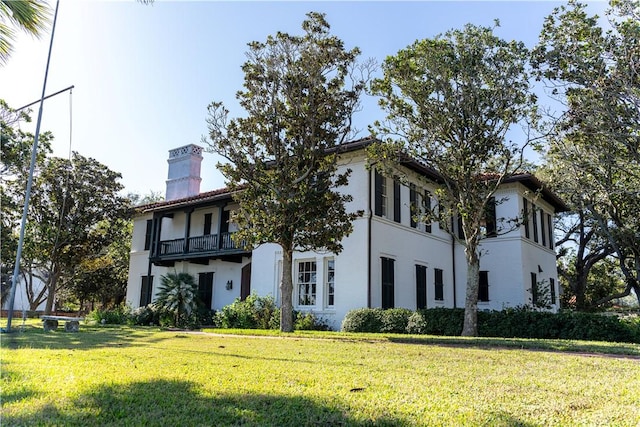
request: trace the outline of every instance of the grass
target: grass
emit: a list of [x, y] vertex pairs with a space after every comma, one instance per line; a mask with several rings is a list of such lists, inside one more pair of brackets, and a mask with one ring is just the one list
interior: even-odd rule
[[[388, 335], [321, 333], [271, 334], [260, 336], [191, 333], [158, 329], [81, 325], [80, 333], [43, 332], [38, 322], [29, 322], [21, 331], [2, 335], [2, 425], [118, 425], [164, 426], [169, 425], [261, 426], [388, 425], [488, 425], [495, 426], [599, 425], [636, 426], [640, 421], [640, 346], [631, 344], [550, 342], [531, 340], [471, 339]], [[560, 348], [574, 352], [550, 351]]]

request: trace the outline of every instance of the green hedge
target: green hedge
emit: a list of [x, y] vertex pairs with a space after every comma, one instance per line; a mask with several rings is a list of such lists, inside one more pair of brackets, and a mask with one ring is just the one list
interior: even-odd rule
[[[623, 318], [613, 315], [564, 311], [557, 313], [538, 311], [527, 308], [518, 308], [499, 311], [478, 311], [478, 331], [480, 336], [493, 337], [585, 340], [640, 343], [640, 316]], [[379, 308], [368, 309], [364, 308], [351, 311], [346, 315], [341, 328], [346, 332], [387, 332], [455, 336], [461, 334], [464, 316], [464, 309], [435, 308], [412, 312], [406, 309], [395, 309], [383, 310]]]

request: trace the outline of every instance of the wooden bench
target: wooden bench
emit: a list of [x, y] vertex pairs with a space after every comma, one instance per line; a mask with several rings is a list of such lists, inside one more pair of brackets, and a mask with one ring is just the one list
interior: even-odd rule
[[65, 322], [65, 332], [79, 332], [79, 322], [84, 320], [84, 318], [76, 317], [62, 316], [45, 315], [39, 317], [43, 322], [43, 327], [45, 331], [57, 330], [59, 320]]

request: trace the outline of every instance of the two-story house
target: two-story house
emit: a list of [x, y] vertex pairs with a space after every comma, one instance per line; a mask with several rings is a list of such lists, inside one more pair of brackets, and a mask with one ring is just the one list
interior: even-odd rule
[[[403, 163], [408, 179], [402, 183], [367, 167], [366, 147], [372, 140], [362, 139], [341, 146], [339, 167], [353, 170], [348, 185], [342, 189], [354, 197], [347, 207], [349, 211], [363, 210], [364, 215], [354, 221], [352, 234], [342, 240], [344, 249], [340, 254], [300, 252], [294, 254], [294, 308], [301, 311], [310, 310], [326, 319], [337, 330], [347, 312], [362, 307], [403, 307], [411, 309], [441, 307], [463, 307], [465, 298], [466, 264], [462, 246], [436, 222], [426, 223], [416, 221], [415, 209], [437, 203], [433, 197], [438, 176], [415, 161]], [[282, 252], [277, 244], [264, 244], [250, 252], [237, 248], [230, 236], [236, 229], [228, 215], [235, 207], [232, 195], [225, 189], [199, 193], [202, 149], [194, 144], [170, 151], [166, 201], [140, 207], [135, 218], [127, 295], [127, 299], [133, 307], [143, 306], [153, 301], [161, 276], [173, 270], [190, 273], [197, 279], [201, 297], [207, 305], [216, 310], [254, 292], [260, 295], [272, 295], [279, 301], [279, 283], [282, 271]], [[486, 225], [487, 238], [482, 241], [479, 308], [496, 310], [535, 303], [544, 296], [551, 309], [557, 309], [559, 302], [553, 232], [553, 215], [566, 209], [565, 204], [530, 173], [513, 177], [503, 184], [496, 195], [495, 211]], [[509, 229], [508, 220], [523, 216], [527, 219]]]

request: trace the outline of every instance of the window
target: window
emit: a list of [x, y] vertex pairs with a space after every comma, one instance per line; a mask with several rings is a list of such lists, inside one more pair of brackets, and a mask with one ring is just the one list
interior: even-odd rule
[[536, 206], [532, 204], [532, 214], [533, 232], [533, 236], [534, 242], [538, 243], [539, 240], [538, 235], [538, 225], [537, 214], [537, 210]]
[[325, 303], [327, 307], [333, 307], [335, 304], [335, 259], [326, 259], [325, 264], [326, 268], [325, 269], [326, 273], [325, 277], [326, 301]]
[[550, 249], [554, 249], [554, 240], [553, 223], [551, 214], [547, 214], [547, 225], [549, 236], [549, 247]]
[[[388, 184], [388, 179], [377, 171], [376, 171], [374, 176], [375, 198], [374, 214], [377, 216], [385, 217], [393, 220], [399, 223], [401, 222], [401, 183], [397, 180], [393, 180], [392, 188]], [[393, 200], [393, 206], [390, 205], [390, 200]]]
[[493, 197], [488, 200], [486, 207], [483, 220], [483, 224], [486, 237], [497, 237], [496, 218], [496, 205], [495, 198]]
[[206, 213], [204, 216], [204, 226], [203, 235], [210, 235], [211, 233], [212, 217], [212, 213]]
[[540, 210], [540, 223], [541, 229], [540, 227], [541, 235], [541, 242], [542, 246], [546, 247], [546, 235], [545, 224], [546, 224], [545, 220], [546, 220], [544, 211]]
[[395, 222], [400, 223], [401, 221], [401, 186], [399, 180], [393, 180], [393, 187], [394, 211], [393, 218]]
[[385, 177], [377, 171], [375, 171], [375, 215], [380, 216], [385, 216], [387, 207], [387, 196], [386, 177]]
[[525, 229], [525, 236], [528, 240], [530, 238], [529, 221], [529, 211], [528, 200], [525, 198], [523, 198], [523, 225]]
[[444, 301], [444, 296], [443, 269], [434, 269], [434, 293], [436, 301]]
[[298, 263], [297, 290], [298, 288], [298, 305], [303, 306], [311, 306], [316, 304], [316, 261], [302, 261]]
[[538, 302], [538, 290], [537, 277], [536, 273], [530, 272], [531, 278], [531, 284], [532, 304], [537, 306]]
[[146, 306], [152, 302], [151, 300], [152, 294], [153, 276], [142, 276], [141, 288], [140, 303], [140, 307]]
[[390, 258], [383, 257], [381, 258], [382, 270], [382, 308], [385, 309], [394, 307], [394, 264], [395, 260]]
[[488, 275], [488, 271], [479, 271], [479, 279], [478, 300], [482, 302], [489, 302], [489, 288]]
[[427, 288], [426, 290], [427, 282], [426, 274], [427, 270], [427, 267], [422, 265], [415, 265], [416, 275], [416, 305], [417, 309], [423, 309], [427, 307]]
[[200, 300], [204, 305], [206, 309], [211, 309], [212, 305], [213, 287], [213, 272], [208, 272], [206, 273], [199, 273], [198, 280], [198, 295]]
[[550, 278], [550, 296], [551, 304], [554, 305], [556, 304], [556, 297], [555, 280], [554, 278]]
[[153, 220], [147, 220], [146, 223], [146, 230], [145, 235], [144, 250], [149, 250], [151, 246], [152, 234]]

